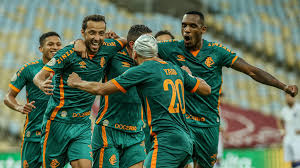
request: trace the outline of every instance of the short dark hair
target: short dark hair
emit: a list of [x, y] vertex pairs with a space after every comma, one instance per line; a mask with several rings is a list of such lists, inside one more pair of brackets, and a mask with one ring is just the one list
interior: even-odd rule
[[87, 27], [87, 22], [89, 21], [93, 21], [98, 22], [103, 21], [106, 25], [105, 16], [101, 15], [93, 14], [95, 15], [89, 15], [84, 18], [82, 24], [82, 30], [85, 31]]
[[59, 34], [55, 32], [49, 32], [42, 34], [39, 39], [40, 46], [43, 46], [44, 43], [46, 38], [52, 36], [56, 36], [60, 38]]
[[204, 24], [205, 21], [203, 13], [198, 11], [190, 11], [188, 12], [184, 13], [186, 14], [190, 14], [197, 15], [201, 18], [200, 19], [201, 24]]
[[127, 42], [131, 41], [135, 41], [142, 35], [148, 33], [152, 33], [152, 30], [148, 27], [145, 25], [134, 25], [132, 26], [131, 26], [128, 32], [127, 37]]
[[172, 34], [172, 33], [167, 30], [160, 30], [162, 31], [158, 31], [155, 35], [154, 37], [157, 38], [159, 36], [164, 35], [168, 35], [172, 38], [170, 39], [175, 39], [175, 38]]

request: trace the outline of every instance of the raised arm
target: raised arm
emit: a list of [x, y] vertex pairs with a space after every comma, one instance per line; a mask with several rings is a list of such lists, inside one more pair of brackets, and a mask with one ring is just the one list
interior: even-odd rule
[[282, 90], [294, 97], [295, 96], [298, 94], [298, 89], [296, 85], [287, 85], [283, 83], [274, 77], [270, 74], [256, 67], [249, 64], [244, 60], [242, 58], [238, 58], [238, 60], [236, 60], [232, 66], [232, 68], [238, 71], [242, 72], [246, 74], [256, 81], [266, 85], [272, 86]]
[[52, 94], [53, 90], [53, 86], [52, 83], [53, 73], [50, 71], [44, 70], [46, 69], [41, 69], [35, 76], [33, 80], [34, 84], [41, 90], [46, 94], [48, 95], [52, 95], [53, 93]]
[[113, 83], [111, 80], [105, 83], [97, 82], [90, 82], [82, 80], [77, 74], [73, 72], [68, 78], [68, 80], [67, 82], [70, 87], [79, 89], [92, 94], [97, 95], [107, 95], [120, 91]]

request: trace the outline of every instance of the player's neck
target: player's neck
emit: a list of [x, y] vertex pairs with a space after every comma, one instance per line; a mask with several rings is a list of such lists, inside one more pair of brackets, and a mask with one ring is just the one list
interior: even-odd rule
[[43, 64], [47, 64], [50, 60], [45, 56], [42, 57]]
[[150, 60], [157, 61], [163, 61], [161, 59], [157, 57], [147, 58], [143, 58], [139, 57], [137, 61], [138, 66], [139, 65], [147, 61], [152, 61]]
[[127, 52], [129, 53], [127, 54], [131, 57], [129, 58], [132, 58], [132, 49], [128, 46], [125, 47]]
[[289, 108], [293, 108], [295, 103], [290, 103], [292, 104], [287, 104]]
[[187, 49], [190, 51], [198, 51], [202, 49], [203, 45], [203, 40], [201, 37], [201, 40], [197, 43], [196, 44], [196, 45], [190, 48]]

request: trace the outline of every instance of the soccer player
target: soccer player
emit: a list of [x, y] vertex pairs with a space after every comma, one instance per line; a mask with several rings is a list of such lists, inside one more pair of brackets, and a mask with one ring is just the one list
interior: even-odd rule
[[147, 113], [147, 119], [150, 129], [152, 139], [153, 147], [147, 156], [144, 165], [146, 168], [163, 167], [180, 167], [184, 166], [192, 153], [192, 142], [189, 136], [189, 131], [185, 121], [185, 111], [184, 88], [192, 93], [196, 92], [199, 94], [206, 95], [210, 94], [210, 88], [205, 81], [199, 78], [195, 78], [190, 75], [179, 67], [167, 62], [163, 61], [157, 57], [157, 42], [153, 36], [149, 35], [142, 35], [135, 41], [133, 49], [133, 57], [138, 66], [131, 68], [121, 75], [105, 83], [93, 82], [89, 82], [81, 80], [82, 76], [75, 73], [71, 74], [68, 80], [68, 85], [88, 92], [93, 94], [102, 95], [108, 95], [118, 91], [125, 93], [133, 87], [136, 86], [138, 92], [143, 104], [144, 109]]
[[200, 168], [211, 168], [215, 164], [217, 154], [219, 130], [220, 119], [219, 114], [219, 105], [220, 101], [219, 96], [221, 92], [222, 78], [222, 69], [224, 66], [229, 68], [230, 67], [236, 70], [244, 73], [254, 79], [255, 81], [278, 88], [293, 96], [297, 95], [298, 91], [297, 86], [284, 84], [268, 73], [256, 67], [249, 64], [229, 49], [222, 45], [202, 39], [202, 35], [206, 32], [207, 27], [206, 27], [203, 14], [200, 12], [194, 11], [190, 11], [183, 16], [181, 29], [184, 40], [163, 41], [158, 44], [159, 56], [163, 59], [171, 62], [179, 66], [184, 66], [188, 67], [194, 76], [204, 79], [211, 87], [211, 95], [207, 96], [195, 95], [186, 91], [186, 112], [187, 121], [190, 127], [195, 149], [193, 154], [194, 158], [198, 163]]
[[292, 168], [299, 168], [300, 166], [300, 128], [299, 124], [300, 118], [300, 104], [296, 103], [294, 98], [287, 94], [286, 96], [286, 100], [287, 106], [284, 107], [281, 111], [281, 116], [284, 128], [285, 135], [284, 138], [283, 143], [284, 153], [284, 157], [287, 162], [292, 162]]
[[[89, 15], [84, 18], [82, 25], [81, 33], [84, 39], [84, 43], [87, 48], [89, 59], [83, 59], [74, 52], [74, 45], [69, 45], [60, 50], [56, 54], [43, 68], [34, 78], [34, 83], [43, 91], [47, 94], [51, 95], [44, 118], [42, 137], [43, 168], [54, 167], [63, 167], [68, 161], [73, 168], [90, 168], [92, 159], [91, 142], [91, 122], [89, 118], [91, 107], [94, 101], [95, 96], [77, 89], [71, 88], [67, 85], [67, 77], [73, 72], [80, 74], [84, 80], [91, 81], [99, 81], [101, 78], [108, 59], [123, 47], [125, 40], [104, 39], [106, 28], [106, 24], [105, 17], [101, 15]], [[52, 83], [52, 76], [54, 80], [54, 89]]]
[[[142, 164], [145, 158], [144, 135], [142, 130], [143, 126], [143, 113], [142, 106], [135, 87], [133, 87], [128, 90], [126, 94], [120, 93], [116, 93], [109, 95], [105, 95], [100, 102], [100, 109], [96, 119], [92, 141], [93, 159], [93, 167], [96, 168], [122, 167], [126, 168], [130, 167], [135, 168], [143, 168]], [[106, 82], [122, 74], [131, 67], [133, 67], [135, 64], [132, 58], [132, 49], [135, 41], [140, 35], [153, 32], [145, 25], [133, 25], [130, 29], [127, 36], [127, 45], [112, 58], [108, 64], [104, 79], [103, 81]]]
[[[44, 93], [38, 88], [34, 85], [33, 81], [32, 81], [34, 77], [42, 68], [52, 58], [56, 52], [62, 48], [61, 40], [59, 35], [55, 32], [48, 32], [41, 35], [39, 39], [40, 44], [39, 49], [42, 54], [42, 58], [29, 62], [22, 66], [12, 78], [10, 83], [8, 92], [4, 100], [5, 105], [14, 110], [21, 113], [26, 115], [26, 119], [24, 127], [23, 140], [21, 147], [21, 154], [22, 168], [37, 168], [41, 167], [41, 147], [40, 143], [41, 139], [41, 130], [44, 112], [45, 112], [49, 98], [49, 96]], [[16, 99], [16, 97], [21, 90], [26, 85], [26, 90], [27, 104], [20, 104]]]
[[157, 41], [161, 41], [175, 39], [175, 37], [171, 34], [172, 33], [167, 30], [162, 30], [158, 32], [157, 32], [154, 37], [155, 37]]

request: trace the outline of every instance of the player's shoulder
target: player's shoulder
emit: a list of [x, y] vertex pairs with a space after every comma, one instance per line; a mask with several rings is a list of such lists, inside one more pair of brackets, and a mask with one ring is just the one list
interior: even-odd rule
[[177, 46], [178, 45], [182, 42], [183, 44], [183, 40], [182, 40], [170, 39], [172, 40], [168, 40], [158, 41], [157, 43], [159, 47], [162, 46]]
[[120, 42], [116, 41], [118, 40], [112, 39], [104, 39], [103, 44], [101, 45], [108, 47], [116, 47], [118, 43], [120, 45], [121, 45]]
[[125, 47], [124, 48], [119, 51], [118, 51], [116, 55], [121, 56], [129, 56], [127, 51]]
[[225, 52], [225, 51], [229, 52], [233, 54], [234, 52], [232, 51], [224, 45], [221, 43], [216, 42], [208, 41], [204, 39], [203, 40], [203, 46], [204, 44], [207, 48], [208, 49], [209, 49], [221, 52]]
[[34, 64], [35, 65], [42, 63], [42, 59], [37, 59], [27, 62], [21, 66], [17, 72], [18, 74], [24, 71], [31, 70], [29, 69], [34, 68]]

